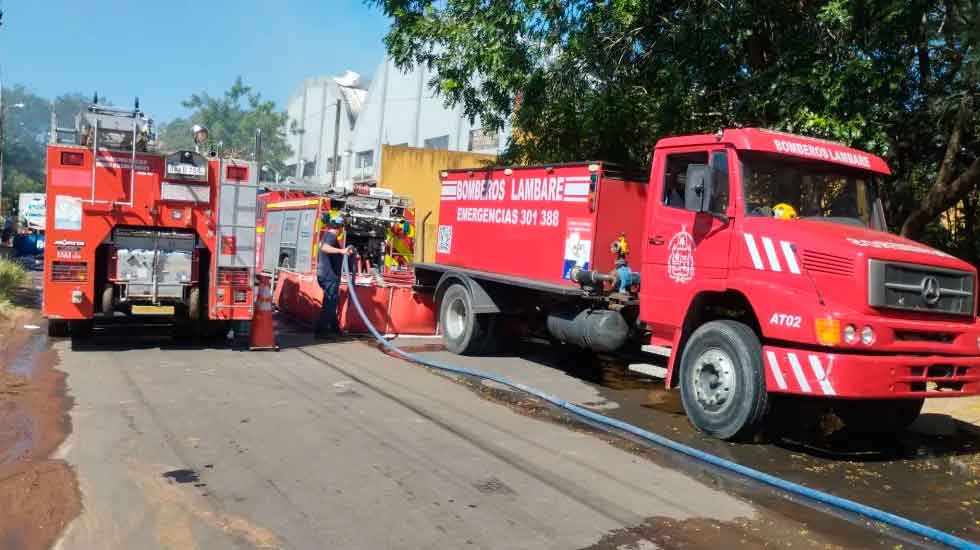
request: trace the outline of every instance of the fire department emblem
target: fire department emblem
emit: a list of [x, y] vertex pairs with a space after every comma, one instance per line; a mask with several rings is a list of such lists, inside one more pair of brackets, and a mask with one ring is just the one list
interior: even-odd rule
[[686, 227], [682, 226], [681, 231], [675, 234], [671, 239], [669, 243], [669, 254], [667, 262], [667, 268], [668, 276], [677, 283], [686, 283], [693, 279], [695, 271], [693, 251], [695, 245], [694, 240], [692, 235], [686, 231]]

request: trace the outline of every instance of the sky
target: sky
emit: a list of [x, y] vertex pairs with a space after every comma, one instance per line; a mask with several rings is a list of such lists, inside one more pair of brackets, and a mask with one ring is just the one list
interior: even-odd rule
[[350, 68], [369, 80], [385, 55], [382, 39], [390, 24], [377, 8], [355, 0], [0, 0], [4, 15], [0, 35], [0, 67], [4, 87], [19, 83], [48, 98], [74, 91], [90, 96], [96, 91], [119, 106], [130, 106], [138, 95], [143, 111], [160, 123], [189, 113], [180, 104], [193, 93], [223, 94], [240, 74], [245, 82], [281, 108], [305, 76], [338, 75]]

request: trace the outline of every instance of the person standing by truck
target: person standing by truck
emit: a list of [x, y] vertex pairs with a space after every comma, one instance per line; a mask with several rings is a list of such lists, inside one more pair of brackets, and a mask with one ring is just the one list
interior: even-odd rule
[[314, 326], [314, 337], [319, 338], [329, 338], [340, 334], [340, 330], [337, 312], [339, 300], [339, 288], [343, 256], [351, 255], [351, 249], [341, 247], [338, 235], [340, 230], [343, 226], [343, 218], [338, 216], [334, 217], [324, 214], [324, 220], [328, 228], [323, 234], [320, 243], [317, 265], [317, 281], [323, 292], [323, 296], [320, 316]]

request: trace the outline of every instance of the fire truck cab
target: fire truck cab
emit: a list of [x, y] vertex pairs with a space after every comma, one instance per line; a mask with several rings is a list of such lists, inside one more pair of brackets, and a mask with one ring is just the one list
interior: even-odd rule
[[59, 128], [53, 116], [51, 138], [47, 151], [47, 234], [50, 246], [45, 249], [43, 307], [52, 336], [83, 336], [91, 330], [94, 320], [113, 321], [129, 317], [150, 317], [174, 320], [178, 326], [199, 334], [231, 321], [249, 321], [252, 317], [255, 256], [255, 224], [258, 175], [255, 162], [221, 158], [187, 150], [164, 153], [154, 150], [152, 123], [139, 109], [127, 110], [94, 103], [76, 118], [74, 128]]

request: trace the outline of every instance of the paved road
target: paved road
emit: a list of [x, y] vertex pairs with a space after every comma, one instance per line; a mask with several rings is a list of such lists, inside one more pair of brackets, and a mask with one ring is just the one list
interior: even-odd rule
[[144, 341], [113, 331], [85, 344], [60, 341], [54, 344], [68, 378], [73, 432], [58, 453], [76, 468], [85, 509], [56, 547], [67, 549], [110, 548], [333, 548], [356, 549], [447, 548], [581, 548], [816, 547], [895, 546], [878, 531], [831, 518], [799, 506], [773, 506], [771, 496], [754, 502], [623, 449], [587, 431], [529, 417], [474, 393], [468, 386], [384, 355], [363, 343], [304, 344], [276, 353], [174, 347], [163, 340]]

